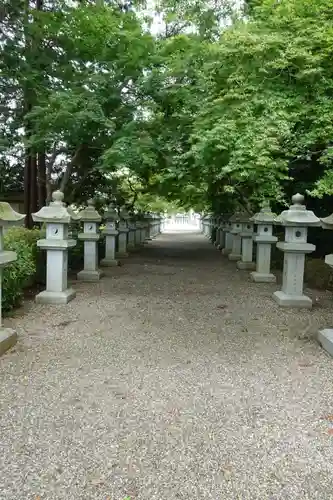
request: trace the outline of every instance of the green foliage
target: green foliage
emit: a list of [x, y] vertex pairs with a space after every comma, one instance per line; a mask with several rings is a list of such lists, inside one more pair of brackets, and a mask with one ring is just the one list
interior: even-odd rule
[[19, 304], [22, 297], [24, 288], [28, 285], [30, 278], [36, 273], [37, 251], [36, 241], [40, 238], [40, 233], [39, 229], [29, 230], [19, 227], [9, 229], [5, 235], [4, 240], [4, 245], [5, 249], [17, 252], [17, 260], [3, 270], [3, 286], [2, 307], [4, 311], [8, 311], [15, 307]]
[[[285, 204], [296, 189], [327, 201], [327, 195], [333, 195], [332, 153], [333, 122], [333, 35], [331, 14], [332, 0], [247, 0], [243, 12], [232, 1], [162, 0], [154, 4], [162, 24], [162, 30], [154, 36], [146, 31], [147, 15], [141, 8], [142, 2], [124, 2], [119, 9], [119, 2], [81, 2], [77, 5], [55, 1], [52, 9], [36, 10], [15, 0], [2, 18], [4, 55], [0, 68], [4, 77], [0, 85], [3, 112], [0, 125], [3, 133], [1, 145], [9, 156], [22, 146], [20, 131], [23, 125], [27, 131], [24, 143], [32, 151], [46, 151], [49, 188], [61, 184], [68, 202], [84, 203], [91, 195], [106, 200], [112, 194], [140, 210], [178, 207], [217, 211], [230, 211], [237, 203], [254, 210], [262, 200], [267, 198], [280, 205]], [[10, 181], [8, 160], [2, 165], [6, 182]], [[18, 177], [23, 175], [22, 161], [18, 163]], [[9, 105], [15, 99], [17, 107]]]

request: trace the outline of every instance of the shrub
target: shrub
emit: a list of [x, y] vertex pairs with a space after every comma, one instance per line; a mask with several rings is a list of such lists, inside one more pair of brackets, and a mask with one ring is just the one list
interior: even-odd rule
[[326, 264], [325, 265], [324, 259], [307, 258], [305, 265], [305, 273], [304, 277], [306, 282], [308, 286], [316, 289], [331, 290], [333, 289], [333, 272], [331, 268]]
[[4, 238], [4, 249], [17, 252], [17, 260], [3, 270], [3, 284], [2, 307], [3, 311], [9, 311], [20, 303], [23, 293], [24, 288], [28, 285], [29, 281], [36, 271], [36, 266], [38, 251], [36, 242], [40, 237], [40, 231], [37, 229], [29, 230], [22, 227], [16, 227], [8, 230]]

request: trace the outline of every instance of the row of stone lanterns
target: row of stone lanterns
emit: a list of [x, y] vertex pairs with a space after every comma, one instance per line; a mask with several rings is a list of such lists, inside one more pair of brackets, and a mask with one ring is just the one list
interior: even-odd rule
[[[284, 254], [282, 282], [281, 290], [273, 292], [273, 298], [281, 307], [312, 308], [312, 300], [303, 293], [304, 281], [305, 256], [315, 250], [315, 245], [308, 243], [307, 238], [308, 228], [317, 226], [333, 230], [333, 215], [320, 219], [304, 205], [304, 196], [297, 194], [292, 197], [292, 203], [288, 210], [284, 211], [278, 216], [271, 211], [269, 204], [265, 203], [260, 211], [253, 216], [238, 211], [230, 217], [220, 217], [217, 226], [215, 244], [231, 260], [237, 261], [237, 268], [242, 269], [254, 269], [249, 276], [255, 282], [276, 282], [276, 277], [271, 271], [271, 248], [274, 243]], [[319, 332], [318, 338], [323, 347], [333, 356], [333, 329], [326, 329]], [[212, 237], [215, 222], [209, 215], [202, 218], [202, 231], [208, 238]], [[285, 237], [283, 242], [277, 242], [278, 238], [273, 235], [273, 225], [279, 225], [285, 227]], [[325, 261], [333, 269], [333, 254], [326, 256]], [[256, 263], [252, 262], [253, 248], [254, 241], [256, 245]], [[254, 234], [254, 225], [258, 227]], [[225, 233], [221, 238], [221, 231]]]
[[[76, 293], [74, 289], [68, 286], [68, 250], [76, 245], [76, 241], [70, 232], [70, 226], [83, 222], [83, 232], [78, 233], [78, 239], [84, 241], [84, 268], [77, 275], [77, 280], [90, 281], [99, 281], [104, 274], [98, 267], [98, 242], [100, 238], [99, 227], [102, 218], [95, 208], [92, 200], [88, 201], [88, 206], [77, 214], [64, 203], [64, 194], [60, 191], [55, 191], [52, 196], [52, 202], [32, 215], [33, 221], [45, 225], [46, 231], [45, 238], [38, 240], [37, 245], [41, 250], [46, 250], [46, 289], [38, 294], [35, 298], [37, 303], [58, 304], [66, 304], [75, 297]], [[128, 251], [132, 251], [142, 246], [146, 240], [156, 237], [160, 232], [161, 218], [154, 215], [147, 215], [143, 217], [134, 217], [134, 213], [130, 214], [123, 207], [118, 215], [115, 204], [111, 203], [105, 215], [106, 225], [103, 231], [105, 238], [105, 257], [100, 263], [102, 267], [114, 266], [119, 264], [118, 259], [128, 256]], [[11, 225], [22, 222], [25, 216], [14, 211], [9, 204], [2, 202], [0, 206], [0, 273], [2, 268], [16, 260], [16, 252], [4, 251], [3, 242], [3, 230], [6, 225]], [[2, 328], [1, 313], [1, 293], [0, 294], [0, 355], [16, 343], [16, 333], [9, 329]], [[3, 278], [0, 274], [0, 293]], [[118, 252], [116, 252], [116, 245], [118, 237]]]
[[[221, 217], [216, 233], [217, 239], [214, 243], [221, 249], [221, 231], [225, 232], [223, 254], [228, 256], [229, 260], [236, 261], [239, 269], [253, 270], [250, 276], [254, 282], [273, 282], [277, 280], [270, 270], [271, 254], [271, 246], [277, 242], [277, 237], [273, 236], [273, 225], [281, 225], [285, 227], [285, 241], [277, 243], [277, 248], [284, 252], [284, 259], [282, 289], [274, 293], [273, 297], [280, 306], [293, 307], [312, 307], [312, 300], [303, 294], [303, 284], [305, 255], [314, 251], [315, 246], [307, 242], [307, 227], [317, 226], [321, 224], [324, 228], [326, 219], [321, 220], [311, 211], [306, 209], [303, 203], [304, 199], [302, 195], [298, 194], [292, 197], [292, 205], [278, 216], [272, 213], [269, 204], [265, 203], [260, 212], [252, 216], [243, 212], [237, 211], [229, 218]], [[214, 222], [210, 221], [208, 217], [203, 217], [203, 231], [206, 236], [210, 237]], [[253, 242], [256, 242], [256, 263], [253, 262]], [[254, 225], [258, 226], [255, 234]]]

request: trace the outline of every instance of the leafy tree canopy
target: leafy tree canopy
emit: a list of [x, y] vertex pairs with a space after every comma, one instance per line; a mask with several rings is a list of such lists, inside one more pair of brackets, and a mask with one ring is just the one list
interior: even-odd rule
[[[270, 199], [276, 206], [284, 204], [297, 189], [307, 193], [312, 204], [324, 209], [333, 197], [332, 145], [332, 53], [333, 49], [332, 0], [248, 0], [243, 11], [228, 0], [162, 0], [154, 2], [100, 1], [71, 2], [56, 0], [13, 1], [5, 3], [0, 20], [2, 26], [0, 43], [2, 48], [0, 93], [1, 105], [1, 156], [4, 173], [11, 169], [30, 194], [30, 201], [45, 184], [47, 199], [55, 186], [63, 189], [69, 202], [82, 203], [92, 196], [117, 194], [139, 208], [166, 205], [199, 210], [230, 211], [237, 202], [249, 209], [255, 209], [263, 199]], [[160, 29], [151, 29], [158, 19]]]

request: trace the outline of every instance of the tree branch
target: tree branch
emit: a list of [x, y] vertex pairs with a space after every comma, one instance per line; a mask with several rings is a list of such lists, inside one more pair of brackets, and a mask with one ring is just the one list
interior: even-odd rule
[[72, 170], [73, 166], [75, 165], [77, 161], [82, 148], [81, 144], [77, 149], [74, 155], [68, 164], [64, 173], [61, 180], [59, 188], [60, 191], [64, 192], [66, 186], [70, 177]]

